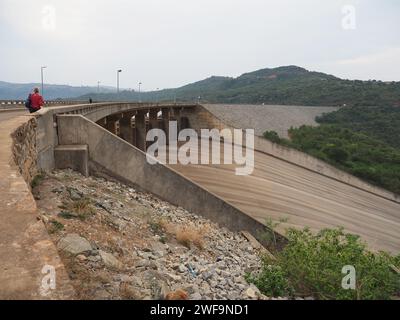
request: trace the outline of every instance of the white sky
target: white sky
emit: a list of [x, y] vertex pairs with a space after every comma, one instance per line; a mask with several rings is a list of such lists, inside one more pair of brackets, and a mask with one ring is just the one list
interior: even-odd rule
[[[122, 68], [121, 87], [137, 89], [137, 83], [141, 81], [145, 90], [178, 86], [199, 80], [212, 75], [237, 76], [243, 73], [267, 67], [286, 65], [298, 65], [308, 69], [330, 73], [344, 78], [361, 79], [400, 80], [400, 0], [196, 0], [34, 0], [0, 0], [0, 80], [12, 82], [40, 82], [40, 66], [46, 65], [45, 80], [49, 83], [80, 85], [97, 85], [97, 80], [106, 85], [116, 86], [116, 69]], [[355, 9], [355, 29], [345, 30], [342, 25], [344, 15], [342, 11], [344, 5], [353, 5]]]

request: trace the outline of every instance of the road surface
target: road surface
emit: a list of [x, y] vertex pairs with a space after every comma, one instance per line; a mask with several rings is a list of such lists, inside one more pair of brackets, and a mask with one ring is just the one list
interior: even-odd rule
[[29, 114], [28, 111], [24, 110], [20, 110], [22, 111], [3, 112], [0, 112], [0, 122], [9, 120], [16, 117], [20, 115]]

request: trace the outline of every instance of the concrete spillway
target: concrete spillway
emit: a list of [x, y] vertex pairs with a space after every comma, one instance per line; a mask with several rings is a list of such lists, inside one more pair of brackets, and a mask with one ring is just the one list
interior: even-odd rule
[[[169, 166], [262, 223], [270, 218], [275, 221], [287, 217], [287, 222], [280, 225], [277, 231], [283, 233], [287, 227], [301, 228], [308, 227], [315, 231], [323, 229], [342, 226], [347, 231], [361, 236], [363, 240], [367, 241], [370, 248], [378, 250], [385, 250], [395, 253], [400, 253], [400, 204], [377, 194], [372, 193], [302, 167], [290, 162], [272, 156], [264, 152], [255, 151], [255, 170], [251, 176], [235, 176], [235, 165], [171, 165]], [[245, 128], [249, 121], [247, 117], [243, 117], [244, 107], [238, 107], [231, 109], [231, 113], [240, 112], [236, 115], [230, 113], [230, 118], [235, 119], [235, 123], [229, 122], [233, 126]], [[216, 112], [220, 106], [207, 106], [208, 110], [221, 118], [226, 108]], [[247, 123], [240, 124], [240, 118]], [[313, 112], [309, 118], [316, 116]], [[256, 132], [263, 129], [255, 128]], [[255, 111], [248, 116], [254, 116]]]
[[397, 254], [400, 250], [400, 204], [391, 201], [308, 170], [259, 152], [255, 152], [255, 170], [251, 176], [235, 176], [234, 166], [220, 165], [211, 165], [207, 166], [199, 165], [172, 165], [171, 167], [199, 184], [206, 189], [216, 194], [231, 204], [263, 223], [269, 218], [277, 221], [281, 218], [289, 219], [279, 227], [278, 231], [283, 232], [285, 228], [290, 227], [302, 228], [307, 226], [314, 230], [318, 230], [330, 227], [342, 226], [348, 231], [359, 235], [366, 240], [371, 248], [388, 250]]

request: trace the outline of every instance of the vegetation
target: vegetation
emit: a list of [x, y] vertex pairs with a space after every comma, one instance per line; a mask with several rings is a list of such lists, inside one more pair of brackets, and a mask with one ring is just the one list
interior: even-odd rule
[[93, 216], [96, 212], [95, 208], [93, 207], [92, 202], [89, 198], [82, 198], [78, 200], [71, 200], [63, 204], [60, 208], [64, 210], [57, 215], [60, 217], [67, 220], [76, 219], [80, 219], [78, 220], [84, 221]]
[[49, 223], [48, 232], [51, 234], [53, 234], [63, 230], [64, 229], [64, 225], [58, 221], [53, 219], [54, 220], [50, 220]]
[[354, 175], [368, 182], [396, 193], [400, 194], [400, 151], [399, 140], [395, 138], [400, 136], [400, 127], [392, 126], [391, 122], [400, 122], [400, 113], [398, 108], [375, 107], [377, 108], [367, 108], [365, 114], [358, 108], [345, 108], [333, 113], [325, 115], [317, 120], [322, 124], [318, 127], [304, 126], [289, 130], [290, 140], [278, 138], [276, 133], [267, 131], [263, 136], [274, 142], [303, 151]]
[[264, 69], [242, 75], [236, 78], [222, 77], [213, 77], [175, 89], [167, 89], [154, 92], [143, 92], [139, 95], [137, 91], [123, 91], [118, 94], [88, 94], [78, 99], [88, 100], [90, 96], [93, 100], [111, 101], [119, 100], [130, 101], [172, 101], [176, 100], [180, 102], [184, 101], [197, 102], [199, 97], [201, 102], [220, 103], [237, 103], [301, 105], [346, 106], [385, 105], [400, 105], [400, 82], [394, 82], [345, 80], [319, 72], [311, 72], [296, 66], [288, 66], [269, 69]]
[[32, 189], [33, 189], [40, 185], [41, 181], [42, 182], [45, 177], [45, 173], [41, 172], [39, 172], [32, 180], [30, 184], [31, 188]]
[[[365, 244], [355, 235], [345, 233], [342, 229], [326, 229], [316, 234], [307, 229], [301, 230], [290, 229], [287, 233], [288, 244], [281, 252], [276, 254], [276, 260], [271, 260], [267, 257], [263, 258], [261, 269], [258, 273], [246, 275], [247, 280], [257, 286], [261, 292], [268, 296], [312, 296], [319, 299], [357, 300], [390, 299], [399, 292], [399, 275], [392, 271], [391, 265], [398, 265], [400, 256], [392, 257], [385, 252], [373, 253], [367, 250]], [[343, 289], [342, 280], [348, 274], [342, 274], [343, 266], [352, 266], [356, 269], [355, 289]]]
[[342, 108], [338, 111], [326, 114], [316, 119], [320, 124], [331, 124], [338, 125], [343, 128], [347, 128], [353, 131], [365, 134], [386, 143], [395, 148], [400, 148], [400, 108], [384, 106], [380, 107], [362, 107]]

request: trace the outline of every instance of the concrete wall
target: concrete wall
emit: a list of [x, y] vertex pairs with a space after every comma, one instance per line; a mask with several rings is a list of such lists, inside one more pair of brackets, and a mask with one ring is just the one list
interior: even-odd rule
[[264, 152], [275, 157], [294, 164], [323, 175], [345, 183], [352, 186], [396, 202], [400, 203], [400, 195], [398, 195], [386, 190], [368, 183], [354, 176], [336, 168], [312, 156], [294, 149], [285, 147], [272, 142], [261, 137], [255, 136], [255, 149], [259, 151]]
[[[207, 191], [192, 181], [166, 166], [161, 164], [151, 165], [147, 162], [146, 154], [98, 125], [82, 116], [76, 115], [58, 115], [59, 145], [88, 145], [91, 170], [97, 170], [121, 181], [128, 182], [169, 202], [207, 218], [234, 231], [248, 230], [263, 243], [264, 239], [260, 235], [266, 230], [265, 226], [226, 202], [217, 196]], [[285, 238], [276, 234], [281, 244], [285, 242]]]
[[[360, 189], [374, 194], [395, 202], [400, 203], [400, 195], [398, 195], [364, 181], [350, 174], [336, 168], [319, 159], [297, 150], [285, 147], [267, 140], [260, 136], [255, 136], [255, 150], [259, 151], [296, 165], [350, 185]], [[201, 128], [212, 128], [225, 129], [223, 128], [233, 129], [233, 127], [227, 124], [221, 119], [214, 115], [203, 106], [198, 106], [192, 110], [185, 111], [185, 116], [189, 118], [190, 123], [196, 131]], [[239, 128], [242, 129], [252, 129], [250, 128]]]

